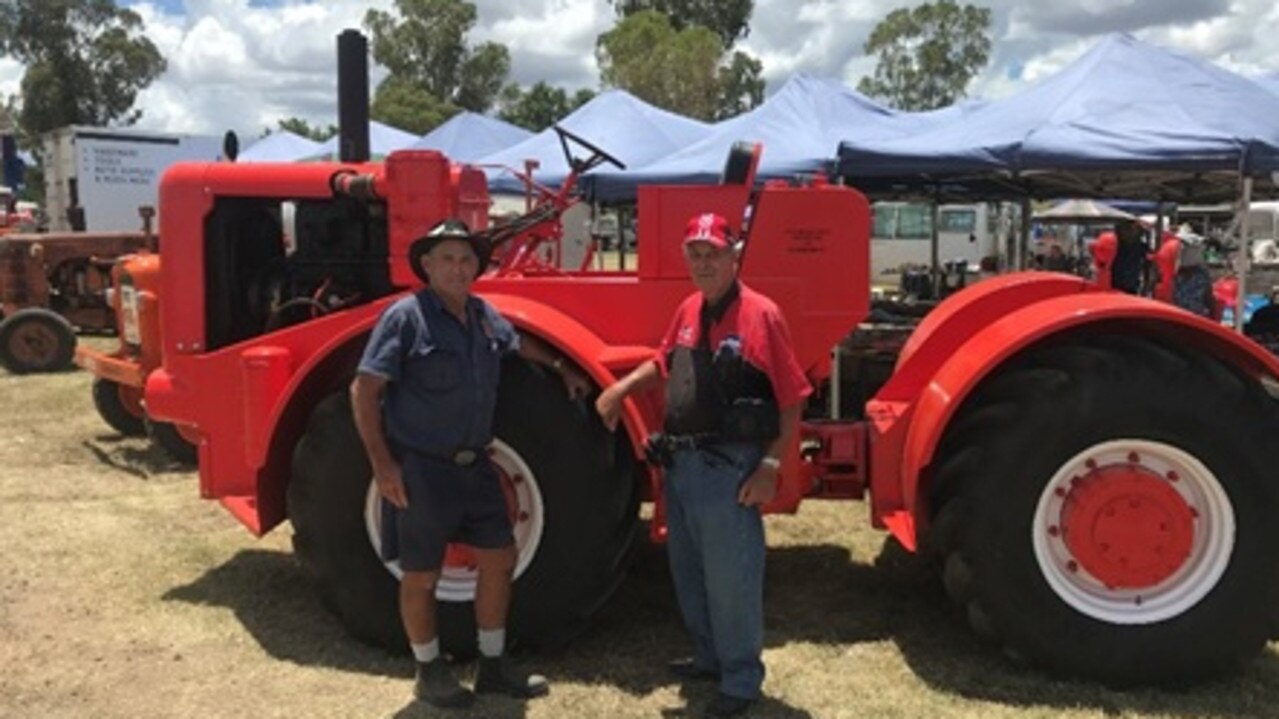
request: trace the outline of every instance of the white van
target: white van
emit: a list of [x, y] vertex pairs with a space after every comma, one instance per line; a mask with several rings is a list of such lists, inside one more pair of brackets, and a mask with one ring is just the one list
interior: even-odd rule
[[[895, 283], [904, 266], [927, 266], [931, 265], [932, 208], [930, 204], [918, 202], [878, 202], [873, 205], [873, 221], [871, 245], [871, 280], [873, 284]], [[999, 251], [996, 239], [996, 216], [991, 204], [945, 204], [938, 208], [939, 232], [939, 248], [938, 259], [940, 263], [963, 259], [971, 266], [979, 264], [983, 258], [997, 255]]]

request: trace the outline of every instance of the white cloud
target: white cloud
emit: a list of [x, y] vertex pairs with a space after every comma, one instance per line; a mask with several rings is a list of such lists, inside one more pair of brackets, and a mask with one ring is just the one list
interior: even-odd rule
[[[373, 2], [284, 0], [269, 8], [246, 0], [173, 0], [130, 5], [144, 18], [147, 33], [170, 62], [167, 72], [140, 96], [144, 128], [218, 134], [229, 128], [251, 136], [291, 115], [326, 125], [335, 121], [335, 36], [345, 27], [360, 27], [369, 8], [390, 9], [391, 0]], [[1112, 30], [1132, 31], [1139, 37], [1250, 75], [1279, 71], [1279, 7], [1268, 0], [1085, 0], [1082, 5], [1026, 3], [1016, 0], [988, 0], [993, 14], [992, 64], [973, 82], [972, 93], [989, 98], [1004, 96], [1063, 67]], [[750, 31], [740, 46], [761, 59], [771, 90], [797, 71], [841, 78], [851, 85], [874, 69], [874, 61], [861, 50], [875, 24], [900, 3], [896, 0], [756, 0]], [[475, 0], [479, 18], [471, 39], [507, 44], [512, 56], [511, 79], [525, 85], [541, 80], [571, 88], [599, 85], [594, 53], [595, 38], [616, 21], [610, 0]], [[22, 70], [12, 60], [0, 58], [0, 93], [16, 93]], [[185, 12], [173, 15], [162, 8], [181, 5]]]

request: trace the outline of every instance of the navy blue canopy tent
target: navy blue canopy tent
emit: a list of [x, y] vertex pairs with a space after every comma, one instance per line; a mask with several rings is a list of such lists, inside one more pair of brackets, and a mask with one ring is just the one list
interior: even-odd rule
[[763, 180], [833, 169], [836, 146], [847, 137], [890, 138], [909, 134], [975, 110], [975, 105], [970, 104], [931, 113], [907, 113], [895, 111], [850, 89], [836, 80], [797, 74], [756, 109], [717, 124], [707, 137], [648, 165], [621, 172], [609, 166], [591, 174], [587, 187], [595, 200], [608, 201], [633, 197], [638, 184], [701, 183], [714, 182], [719, 176], [732, 145], [738, 141], [762, 142], [763, 152], [757, 178]]
[[251, 144], [238, 155], [237, 162], [291, 162], [314, 156], [321, 152], [321, 144], [286, 130], [277, 130]]
[[[369, 126], [369, 144], [371, 159], [381, 159], [395, 150], [406, 149], [419, 140], [417, 136], [389, 125], [376, 121], [370, 121]], [[310, 155], [308, 159], [334, 159], [338, 157], [339, 137], [335, 136], [322, 143], [315, 155]]]
[[1273, 192], [1271, 173], [1279, 169], [1279, 97], [1258, 91], [1258, 84], [1204, 61], [1141, 42], [1126, 34], [1111, 35], [1062, 71], [1009, 98], [992, 102], [929, 131], [906, 137], [849, 137], [839, 146], [840, 173], [860, 187], [968, 188], [986, 196], [1075, 197], [1113, 197], [1181, 201], [1217, 201], [1235, 197], [1240, 173], [1262, 179], [1256, 191]]
[[451, 160], [462, 162], [472, 162], [512, 146], [533, 136], [532, 132], [506, 122], [470, 111], [459, 113], [424, 136], [410, 147], [414, 149], [427, 149], [440, 151]]
[[[570, 132], [599, 147], [630, 167], [643, 165], [699, 140], [711, 131], [710, 125], [656, 108], [621, 90], [610, 90], [599, 95], [558, 123]], [[550, 128], [524, 141], [478, 160], [476, 164], [509, 167], [523, 172], [525, 160], [534, 159], [540, 164], [532, 177], [544, 185], [556, 186], [567, 176], [568, 168], [558, 135]], [[515, 177], [499, 169], [488, 169], [491, 192], [522, 193], [525, 185]], [[581, 157], [588, 151], [570, 146]]]

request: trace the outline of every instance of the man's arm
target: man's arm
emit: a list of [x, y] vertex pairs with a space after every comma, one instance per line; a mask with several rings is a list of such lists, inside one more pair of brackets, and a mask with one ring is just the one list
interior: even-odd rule
[[386, 378], [360, 371], [350, 386], [350, 394], [353, 414], [357, 430], [369, 457], [380, 494], [393, 505], [401, 509], [407, 508], [408, 503], [402, 479], [401, 468], [392, 455], [384, 431], [381, 408], [381, 399], [387, 383]]
[[803, 407], [802, 402], [780, 410], [779, 416], [780, 434], [766, 449], [764, 457], [758, 466], [740, 489], [738, 499], [739, 503], [748, 506], [764, 504], [772, 500], [776, 494], [778, 475], [782, 454], [790, 444], [797, 431]]
[[587, 395], [593, 387], [593, 383], [574, 363], [570, 362], [539, 338], [526, 334], [520, 334], [517, 354], [522, 358], [539, 363], [551, 368], [561, 376], [568, 391], [570, 399], [578, 399]]
[[656, 361], [649, 359], [616, 383], [603, 391], [596, 402], [596, 408], [605, 425], [611, 430], [616, 428], [620, 415], [622, 404], [626, 397], [633, 393], [646, 390], [659, 384], [661, 380], [661, 371]]

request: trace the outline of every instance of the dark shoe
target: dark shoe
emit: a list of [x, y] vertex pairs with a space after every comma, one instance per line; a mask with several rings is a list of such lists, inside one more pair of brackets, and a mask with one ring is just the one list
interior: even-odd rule
[[482, 694], [495, 693], [519, 699], [528, 699], [546, 695], [549, 691], [547, 680], [539, 675], [526, 673], [517, 668], [504, 656], [495, 658], [485, 657], [481, 658], [475, 684], [475, 691]]
[[707, 715], [714, 717], [737, 717], [745, 715], [750, 708], [754, 704], [754, 700], [731, 696], [720, 692], [710, 703], [707, 707]]
[[459, 684], [443, 660], [438, 659], [425, 663], [417, 662], [417, 673], [413, 696], [438, 708], [460, 708], [470, 706], [474, 700], [474, 694]]
[[719, 681], [720, 677], [719, 672], [698, 666], [692, 658], [683, 658], [669, 662], [668, 667], [669, 672], [682, 681]]

